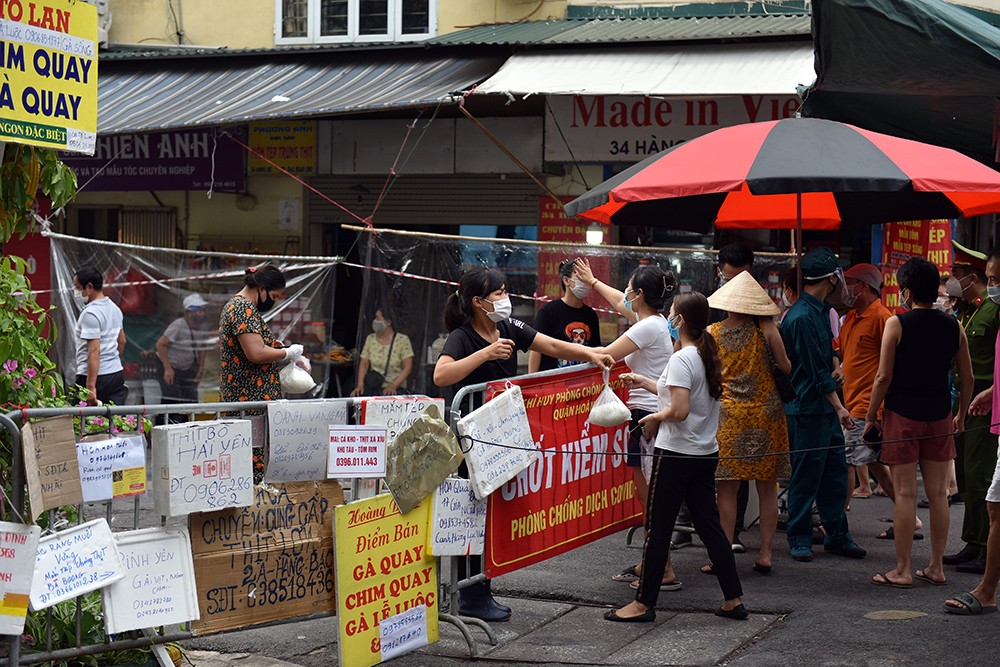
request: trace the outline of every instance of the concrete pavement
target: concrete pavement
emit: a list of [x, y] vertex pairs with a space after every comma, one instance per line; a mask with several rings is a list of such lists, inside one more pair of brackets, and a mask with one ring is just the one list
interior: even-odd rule
[[[639, 546], [625, 547], [625, 532], [495, 580], [494, 588], [515, 611], [510, 623], [493, 624], [499, 644], [490, 647], [483, 632], [474, 629], [483, 663], [510, 665], [735, 665], [746, 667], [781, 665], [921, 665], [993, 665], [1000, 616], [962, 617], [943, 613], [942, 604], [947, 595], [972, 588], [980, 577], [948, 570], [949, 584], [940, 587], [918, 581], [907, 591], [870, 584], [872, 574], [893, 569], [895, 560], [893, 541], [875, 539], [893, 510], [888, 498], [854, 500], [849, 518], [856, 540], [870, 552], [864, 561], [826, 555], [819, 546], [813, 563], [792, 562], [782, 532], [776, 538], [773, 574], [764, 576], [750, 570], [757, 551], [757, 529], [743, 534], [748, 553], [736, 555], [751, 619], [743, 623], [715, 617], [712, 612], [722, 601], [715, 579], [698, 571], [707, 560], [703, 547], [695, 546], [675, 552], [675, 567], [684, 585], [682, 591], [661, 593], [654, 624], [612, 624], [600, 618], [606, 609], [631, 600], [629, 585], [611, 581], [610, 575], [640, 558]], [[329, 618], [185, 641], [186, 647], [215, 653], [191, 655], [195, 664], [205, 667], [227, 664], [249, 667], [324, 666], [338, 664], [335, 619]], [[440, 642], [392, 661], [401, 667], [466, 665], [473, 662], [458, 629], [442, 622]], [[962, 506], [953, 506], [949, 552], [960, 546]], [[913, 569], [924, 566], [930, 550], [929, 539], [915, 542]], [[923, 522], [928, 522], [927, 510], [918, 510]]]

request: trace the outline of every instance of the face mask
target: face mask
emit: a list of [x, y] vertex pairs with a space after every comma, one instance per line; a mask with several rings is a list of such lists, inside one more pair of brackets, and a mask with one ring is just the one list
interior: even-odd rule
[[584, 285], [578, 280], [576, 280], [570, 290], [576, 297], [582, 300], [591, 294], [592, 288], [588, 285]]
[[74, 300], [79, 307], [82, 308], [87, 305], [88, 301], [88, 297], [81, 292], [74, 290], [73, 295]]
[[[624, 305], [626, 309], [632, 312], [635, 312], [633, 305], [633, 303], [637, 297], [637, 293], [633, 292], [633, 294], [636, 294], [631, 300], [624, 298]], [[625, 294], [629, 293], [629, 289], [625, 289]]]
[[723, 286], [729, 282], [730, 278], [729, 278], [723, 274], [720, 273], [719, 278], [719, 288], [723, 287]]
[[[935, 301], [934, 308], [943, 312], [947, 312], [950, 306], [949, 299], [946, 297], [939, 297]], [[997, 290], [997, 298], [1000, 299], [1000, 287]]]
[[[900, 306], [908, 311], [913, 307], [908, 302], [910, 298], [909, 290], [906, 288], [901, 288], [900, 293]], [[904, 297], [904, 292], [906, 293]]]
[[512, 310], [512, 305], [509, 298], [505, 298], [492, 302], [494, 308], [493, 312], [486, 311], [483, 307], [484, 312], [486, 312], [488, 317], [492, 322], [497, 323], [506, 320], [510, 317]]
[[676, 316], [672, 318], [667, 318], [667, 324], [668, 332], [671, 337], [676, 340], [680, 340], [679, 323], [675, 323], [680, 319]]
[[987, 289], [989, 298], [996, 303], [1000, 304], [1000, 286], [992, 287], [994, 286], [988, 286]]
[[782, 302], [783, 306], [787, 309], [792, 307], [793, 303], [789, 299], [787, 292], [783, 291], [782, 294]]
[[385, 330], [387, 326], [387, 324], [384, 320], [376, 319], [372, 321], [372, 328], [374, 332], [379, 333]]
[[275, 304], [275, 301], [268, 291], [267, 293], [267, 297], [265, 300], [261, 300], [259, 293], [258, 295], [257, 304], [257, 308], [259, 312], [263, 313], [267, 312], [271, 310]]

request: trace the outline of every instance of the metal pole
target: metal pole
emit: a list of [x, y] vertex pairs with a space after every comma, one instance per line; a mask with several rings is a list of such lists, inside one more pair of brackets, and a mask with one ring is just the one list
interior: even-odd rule
[[801, 268], [802, 258], [803, 234], [802, 211], [802, 193], [797, 191], [796, 196], [797, 228], [796, 252], [797, 268], [797, 295], [801, 295], [803, 286], [802, 283], [802, 272]]

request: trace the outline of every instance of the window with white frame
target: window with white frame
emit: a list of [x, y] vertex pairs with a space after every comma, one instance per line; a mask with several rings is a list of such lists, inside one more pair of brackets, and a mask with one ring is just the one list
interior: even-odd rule
[[276, 44], [299, 44], [325, 42], [345, 42], [406, 41], [423, 39], [433, 35], [435, 30], [437, 0], [276, 0]]

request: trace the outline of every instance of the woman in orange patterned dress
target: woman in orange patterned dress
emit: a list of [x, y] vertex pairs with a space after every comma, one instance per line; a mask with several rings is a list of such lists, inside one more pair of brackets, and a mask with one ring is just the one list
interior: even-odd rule
[[[271, 264], [247, 269], [242, 290], [226, 303], [222, 310], [219, 333], [220, 359], [220, 394], [222, 402], [272, 401], [281, 398], [278, 362], [295, 358], [303, 354], [303, 345], [281, 346], [261, 315], [274, 307], [276, 301], [286, 298], [285, 289], [286, 281], [281, 271]], [[259, 483], [263, 478], [264, 459], [262, 449], [254, 443], [254, 482]], [[264, 410], [247, 410], [246, 416], [262, 415]]]
[[752, 569], [762, 574], [769, 574], [772, 563], [772, 542], [777, 526], [777, 478], [790, 476], [789, 442], [783, 406], [772, 373], [772, 360], [783, 373], [790, 373], [791, 367], [778, 330], [771, 319], [780, 311], [748, 271], [744, 271], [709, 297], [710, 306], [727, 312], [728, 318], [710, 326], [709, 331], [717, 342], [723, 366], [723, 382], [718, 439], [720, 461], [716, 472], [718, 505], [722, 525], [731, 542], [735, 531], [737, 494], [741, 480], [755, 480], [759, 501], [760, 525], [760, 549]]

